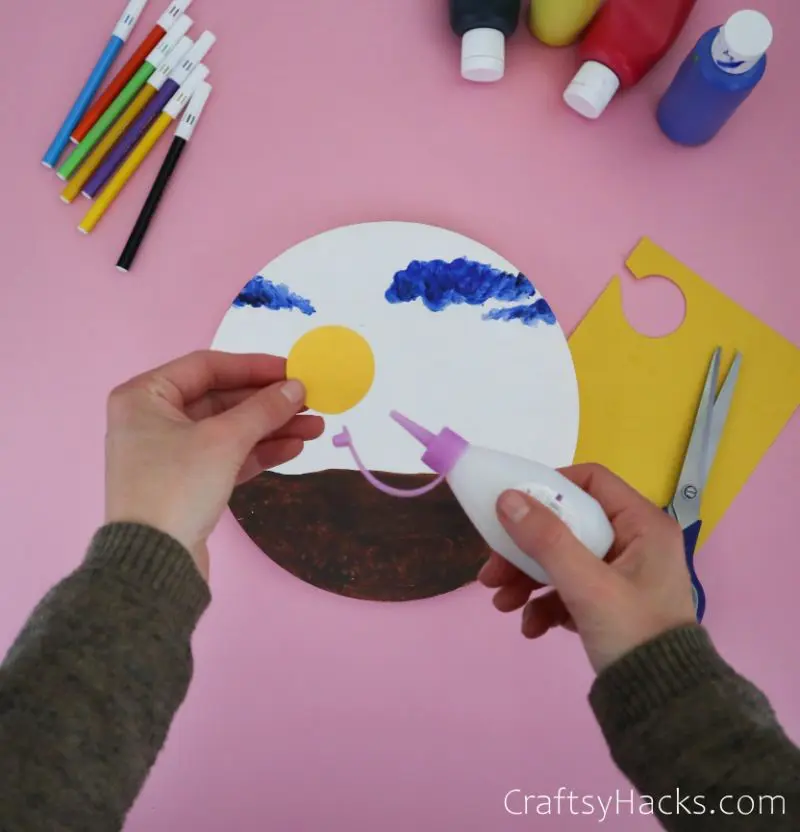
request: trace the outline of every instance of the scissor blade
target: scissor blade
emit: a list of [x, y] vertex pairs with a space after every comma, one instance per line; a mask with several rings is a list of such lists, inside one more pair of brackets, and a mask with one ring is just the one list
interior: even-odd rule
[[735, 388], [737, 382], [742, 360], [741, 354], [737, 352], [729, 370], [726, 378], [713, 406], [708, 450], [704, 475], [704, 481], [708, 480], [709, 473], [713, 464], [730, 409]]
[[713, 354], [698, 407], [693, 428], [672, 505], [678, 522], [685, 528], [698, 519], [701, 494], [708, 466], [707, 462], [713, 411], [713, 405], [718, 382], [721, 350], [718, 346]]

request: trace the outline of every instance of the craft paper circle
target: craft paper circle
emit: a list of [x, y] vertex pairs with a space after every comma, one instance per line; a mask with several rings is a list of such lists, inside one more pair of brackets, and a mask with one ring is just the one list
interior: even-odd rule
[[306, 389], [306, 407], [322, 414], [341, 414], [355, 407], [367, 394], [374, 380], [375, 366], [373, 353], [365, 338], [347, 327], [337, 326], [326, 326], [313, 329], [302, 336], [293, 346], [288, 356], [286, 373], [288, 378], [302, 381]]
[[237, 488], [230, 503], [234, 516], [257, 546], [280, 566], [307, 583], [352, 598], [391, 601], [421, 599], [450, 592], [474, 580], [489, 551], [445, 485], [418, 499], [397, 499], [375, 490], [359, 473], [349, 452], [333, 446], [332, 438], [347, 426], [362, 460], [376, 476], [395, 487], [412, 488], [429, 483], [434, 476], [421, 461], [422, 447], [388, 417], [394, 408], [435, 433], [447, 426], [474, 443], [557, 467], [572, 463], [577, 442], [579, 414], [577, 379], [566, 337], [538, 287], [536, 273], [524, 273], [486, 246], [451, 231], [414, 223], [388, 222], [341, 227], [302, 242], [276, 258], [247, 283], [228, 308], [211, 348], [234, 353], [262, 352], [286, 356], [301, 337], [317, 327], [345, 326], [365, 338], [375, 357], [375, 377], [368, 394], [348, 413], [326, 417], [326, 432], [296, 459]]

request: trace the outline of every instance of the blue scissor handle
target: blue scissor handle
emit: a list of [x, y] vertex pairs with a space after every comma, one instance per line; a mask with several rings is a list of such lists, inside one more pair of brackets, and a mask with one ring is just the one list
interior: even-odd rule
[[[692, 583], [693, 597], [697, 621], [702, 622], [706, 607], [706, 596], [704, 588], [697, 575], [694, 564], [694, 555], [703, 521], [699, 520], [682, 530], [686, 562]], [[665, 511], [674, 517], [671, 508], [667, 507]]]
[[702, 521], [699, 520], [683, 530], [684, 548], [686, 556], [686, 563], [690, 574], [693, 590], [696, 616], [698, 622], [702, 622], [705, 613], [706, 603], [706, 597], [704, 588], [697, 575], [694, 564], [694, 556], [702, 524]]

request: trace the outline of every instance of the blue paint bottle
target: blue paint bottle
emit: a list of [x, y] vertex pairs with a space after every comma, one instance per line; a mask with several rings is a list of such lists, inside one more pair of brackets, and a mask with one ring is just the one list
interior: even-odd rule
[[703, 145], [715, 137], [760, 82], [765, 73], [767, 61], [766, 51], [772, 43], [773, 31], [768, 19], [759, 12], [747, 10], [735, 13], [723, 26], [712, 29], [701, 37], [692, 53], [686, 58], [658, 107], [657, 120], [664, 134], [676, 143], [687, 146]]

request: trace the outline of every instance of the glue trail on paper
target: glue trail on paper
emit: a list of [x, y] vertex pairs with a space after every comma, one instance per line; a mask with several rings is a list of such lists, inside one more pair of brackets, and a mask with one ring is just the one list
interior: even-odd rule
[[514, 274], [497, 269], [489, 265], [464, 258], [460, 258], [450, 262], [441, 260], [423, 261], [413, 261], [403, 270], [396, 273], [391, 285], [385, 294], [386, 300], [391, 304], [408, 303], [420, 299], [429, 310], [438, 312], [456, 304], [482, 305], [491, 299], [512, 302], [516, 302], [536, 296], [536, 289], [524, 274]]
[[312, 315], [317, 311], [309, 300], [294, 293], [285, 284], [276, 284], [258, 275], [247, 283], [233, 302], [233, 307], [267, 308], [273, 310], [299, 310], [305, 315]]
[[534, 326], [541, 322], [553, 326], [556, 322], [556, 317], [546, 300], [540, 298], [535, 303], [491, 310], [483, 316], [484, 320], [493, 320], [506, 321], [519, 320], [527, 326]]

